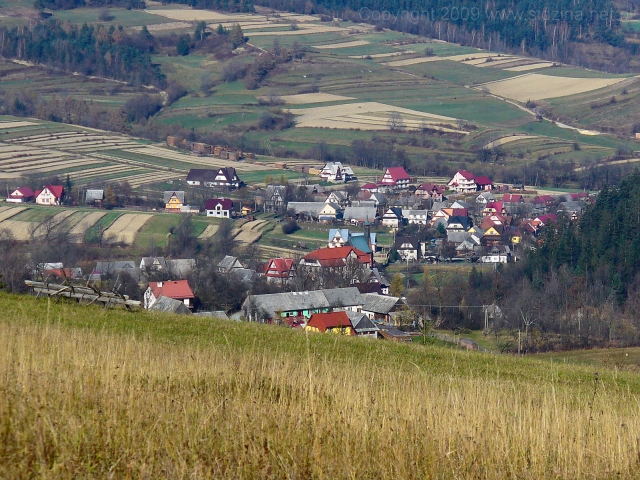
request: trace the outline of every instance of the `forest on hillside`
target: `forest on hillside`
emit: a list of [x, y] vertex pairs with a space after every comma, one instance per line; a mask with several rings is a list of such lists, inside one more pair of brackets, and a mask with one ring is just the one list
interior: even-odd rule
[[631, 57], [638, 52], [639, 44], [625, 41], [620, 22], [621, 15], [612, 0], [589, 0], [580, 3], [569, 0], [552, 1], [548, 0], [498, 0], [482, 3], [466, 0], [445, 1], [441, 0], [316, 0], [312, 2], [308, 0], [258, 0], [256, 4], [280, 10], [326, 14], [328, 19], [338, 17], [356, 22], [374, 23], [378, 28], [386, 28], [491, 50], [519, 52], [553, 60], [565, 61], [592, 68], [604, 68], [608, 70], [622, 72], [630, 68]]

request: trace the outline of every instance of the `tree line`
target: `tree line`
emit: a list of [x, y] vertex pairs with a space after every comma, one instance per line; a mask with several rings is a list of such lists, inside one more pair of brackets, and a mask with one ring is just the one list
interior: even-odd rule
[[81, 26], [56, 20], [49, 20], [26, 27], [3, 27], [0, 31], [0, 54], [5, 57], [26, 61], [71, 72], [78, 72], [88, 76], [106, 77], [127, 82], [133, 85], [153, 85], [161, 88], [165, 82], [165, 77], [157, 66], [152, 63], [153, 38], [144, 27], [140, 33], [129, 34], [121, 27], [90, 26], [86, 24]]

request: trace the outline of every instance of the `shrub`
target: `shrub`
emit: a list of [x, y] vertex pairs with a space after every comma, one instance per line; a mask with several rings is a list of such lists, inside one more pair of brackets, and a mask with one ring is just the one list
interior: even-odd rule
[[299, 230], [300, 228], [296, 221], [297, 220], [292, 219], [283, 223], [281, 229], [282, 227], [282, 232], [287, 235], [291, 234]]

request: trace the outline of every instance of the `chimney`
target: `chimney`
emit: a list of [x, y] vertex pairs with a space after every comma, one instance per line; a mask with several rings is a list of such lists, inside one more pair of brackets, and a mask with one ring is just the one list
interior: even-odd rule
[[162, 288], [163, 284], [163, 282], [157, 282], [157, 286], [160, 288]]

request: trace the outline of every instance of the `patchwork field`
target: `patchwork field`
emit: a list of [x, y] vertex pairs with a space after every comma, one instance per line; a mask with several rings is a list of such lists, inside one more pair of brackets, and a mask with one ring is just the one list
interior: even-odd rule
[[319, 92], [317, 93], [285, 95], [280, 98], [287, 104], [305, 104], [320, 103], [353, 100], [354, 98], [345, 96]]
[[481, 86], [493, 94], [521, 102], [568, 96], [578, 94], [611, 86], [626, 80], [625, 78], [572, 78], [546, 75], [531, 73], [509, 79], [487, 83]]
[[112, 224], [104, 232], [103, 236], [104, 240], [127, 245], [133, 244], [137, 234], [140, 230], [153, 216], [148, 214], [123, 214]]
[[69, 232], [70, 236], [70, 240], [75, 243], [82, 243], [84, 239], [85, 235], [89, 229], [95, 225], [101, 218], [105, 216], [106, 212], [96, 211], [98, 212], [92, 212], [82, 218], [82, 220], [74, 226]]

